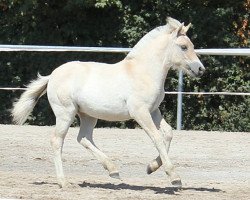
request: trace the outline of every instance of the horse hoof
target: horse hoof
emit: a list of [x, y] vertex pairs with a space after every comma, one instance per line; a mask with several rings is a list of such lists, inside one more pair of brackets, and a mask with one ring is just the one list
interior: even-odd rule
[[179, 188], [183, 187], [182, 186], [182, 184], [181, 180], [174, 180], [172, 181], [171, 182], [171, 183], [174, 187]]
[[68, 181], [64, 181], [59, 183], [58, 184], [60, 188], [65, 188], [63, 189], [68, 188], [72, 186], [71, 183], [67, 182]]
[[121, 179], [119, 173], [117, 172], [113, 172], [115, 173], [111, 173], [108, 175], [112, 178], [119, 179]]
[[147, 167], [147, 174], [151, 174], [153, 172], [149, 164]]

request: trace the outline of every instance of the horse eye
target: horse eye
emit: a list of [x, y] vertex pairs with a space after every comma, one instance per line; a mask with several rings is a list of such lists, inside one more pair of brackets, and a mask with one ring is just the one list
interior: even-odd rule
[[181, 45], [181, 49], [184, 51], [185, 51], [189, 48], [185, 45]]

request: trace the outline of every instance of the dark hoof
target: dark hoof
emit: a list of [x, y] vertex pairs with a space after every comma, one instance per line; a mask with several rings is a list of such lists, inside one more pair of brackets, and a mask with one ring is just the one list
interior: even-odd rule
[[111, 178], [120, 179], [119, 173], [117, 172], [113, 173], [109, 173], [111, 174], [109, 175]]
[[182, 187], [182, 183], [181, 180], [174, 180], [171, 182], [174, 187], [181, 188]]
[[147, 174], [151, 174], [153, 172], [149, 164], [147, 167]]

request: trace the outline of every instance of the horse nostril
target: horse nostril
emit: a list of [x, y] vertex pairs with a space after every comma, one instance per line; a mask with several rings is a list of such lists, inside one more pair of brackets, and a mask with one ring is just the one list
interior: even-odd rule
[[200, 66], [199, 68], [199, 72], [202, 73], [204, 73], [205, 69], [204, 67]]
[[205, 68], [203, 66], [199, 66], [198, 71], [199, 69], [198, 75], [199, 73], [199, 77], [203, 75], [205, 71]]

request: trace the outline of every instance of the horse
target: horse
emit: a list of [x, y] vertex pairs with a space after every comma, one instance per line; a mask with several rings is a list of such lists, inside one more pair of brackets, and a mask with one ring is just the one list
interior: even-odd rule
[[27, 90], [21, 95], [20, 99], [14, 102], [12, 111], [13, 121], [17, 124], [23, 124], [33, 109], [39, 98], [47, 92], [47, 97], [56, 119], [56, 123], [54, 132], [51, 138], [51, 144], [54, 154], [54, 160], [58, 184], [62, 188], [69, 184], [66, 180], [64, 175], [62, 163], [62, 153], [64, 140], [70, 126], [77, 114], [80, 119], [80, 130], [76, 140], [92, 153], [102, 164], [112, 178], [120, 178], [118, 168], [109, 157], [100, 150], [95, 144], [93, 140], [93, 131], [98, 119], [110, 121], [121, 121], [133, 119], [143, 128], [152, 141], [159, 153], [159, 156], [151, 161], [147, 167], [147, 173], [150, 174], [162, 166], [169, 178], [173, 186], [180, 187], [182, 186], [181, 178], [177, 173], [168, 155], [170, 145], [173, 135], [171, 126], [164, 120], [158, 107], [164, 98], [164, 85], [166, 77], [170, 68], [180, 69], [193, 77], [199, 77], [204, 73], [205, 69], [203, 65], [195, 53], [193, 44], [186, 34], [191, 24], [186, 26], [175, 19], [168, 17], [165, 25], [157, 27], [146, 34], [121, 61], [114, 64], [110, 64], [94, 62], [86, 62], [74, 61], [68, 62], [58, 67], [49, 76], [42, 76], [38, 74], [38, 78], [30, 82], [27, 86]]

